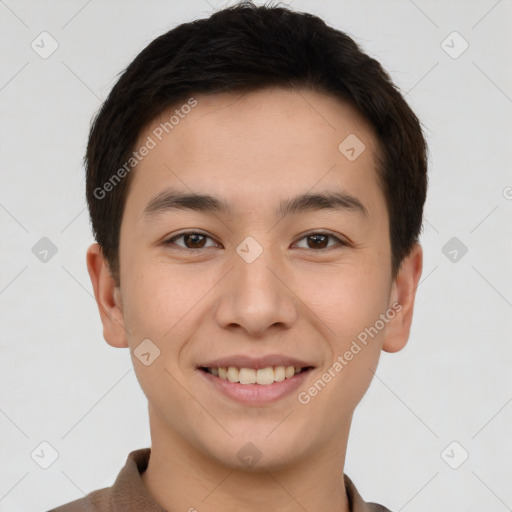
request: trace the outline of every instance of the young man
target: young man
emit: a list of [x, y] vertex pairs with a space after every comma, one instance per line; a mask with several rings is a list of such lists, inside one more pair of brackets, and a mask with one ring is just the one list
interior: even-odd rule
[[87, 263], [108, 344], [129, 348], [138, 380], [148, 400], [152, 447], [133, 451], [112, 487], [93, 492], [55, 511], [268, 511], [386, 511], [384, 506], [365, 503], [343, 470], [352, 415], [371, 382], [381, 351], [398, 352], [408, 341], [416, 289], [422, 269], [422, 251], [418, 242], [426, 191], [426, 146], [418, 121], [379, 64], [359, 50], [351, 38], [314, 16], [276, 7], [256, 7], [248, 3], [214, 13], [210, 18], [184, 24], [156, 39], [133, 61], [113, 89], [92, 126], [87, 153], [87, 197], [96, 241], [87, 252]]

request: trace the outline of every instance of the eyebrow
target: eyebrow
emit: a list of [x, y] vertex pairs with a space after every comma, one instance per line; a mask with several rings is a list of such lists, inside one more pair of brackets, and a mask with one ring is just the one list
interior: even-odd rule
[[359, 199], [343, 191], [326, 191], [326, 192], [310, 194], [306, 193], [281, 202], [277, 214], [281, 218], [291, 215], [306, 212], [325, 210], [354, 211], [367, 216], [368, 214], [367, 210]]
[[[143, 217], [150, 218], [175, 210], [188, 210], [208, 213], [233, 215], [232, 209], [229, 203], [224, 200], [208, 194], [186, 193], [168, 189], [154, 196], [147, 204], [143, 212]], [[305, 193], [282, 201], [274, 214], [281, 219], [285, 217], [306, 212], [325, 210], [350, 211], [357, 212], [367, 217], [368, 211], [359, 199], [343, 191], [328, 191], [317, 193]]]

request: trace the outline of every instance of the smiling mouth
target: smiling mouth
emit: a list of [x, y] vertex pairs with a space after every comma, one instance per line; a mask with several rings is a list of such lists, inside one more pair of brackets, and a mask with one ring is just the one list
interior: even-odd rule
[[276, 366], [257, 369], [249, 368], [239, 368], [231, 366], [229, 367], [220, 367], [216, 368], [200, 367], [199, 369], [216, 377], [222, 380], [234, 383], [247, 384], [271, 385], [275, 382], [281, 382], [292, 378], [297, 374], [306, 372], [314, 368], [311, 366], [306, 367], [282, 366]]

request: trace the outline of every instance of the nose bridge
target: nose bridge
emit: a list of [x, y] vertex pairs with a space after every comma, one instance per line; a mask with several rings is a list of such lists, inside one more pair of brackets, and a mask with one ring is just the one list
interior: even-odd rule
[[[274, 274], [269, 270], [273, 267], [279, 266], [275, 258], [272, 257], [270, 250], [264, 251], [253, 260], [247, 260], [242, 256], [239, 255], [239, 259], [236, 263], [234, 271], [236, 281], [234, 291], [244, 295], [248, 294], [255, 297], [259, 295], [263, 296], [267, 296], [267, 299], [274, 299], [276, 294], [280, 294]], [[249, 255], [253, 250], [251, 248]]]
[[223, 289], [216, 312], [217, 322], [223, 327], [236, 324], [243, 328], [252, 335], [262, 334], [268, 327], [277, 324], [288, 327], [295, 321], [297, 315], [293, 295], [289, 289], [281, 280], [285, 281], [285, 277], [278, 278], [279, 274], [284, 272], [276, 254], [267, 246], [265, 247], [252, 237], [247, 237], [237, 248], [233, 260], [234, 267], [230, 273]]

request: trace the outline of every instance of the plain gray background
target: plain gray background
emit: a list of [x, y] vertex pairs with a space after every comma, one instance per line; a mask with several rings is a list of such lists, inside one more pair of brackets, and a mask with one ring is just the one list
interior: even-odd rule
[[[430, 150], [430, 184], [422, 242], [425, 253], [424, 273], [418, 292], [412, 334], [408, 346], [398, 354], [384, 354], [372, 386], [354, 416], [345, 470], [366, 500], [380, 502], [395, 511], [512, 511], [512, 435], [511, 329], [512, 325], [512, 173], [512, 67], [512, 0], [448, 1], [404, 0], [382, 1], [292, 1], [290, 7], [320, 15], [326, 22], [352, 35], [361, 46], [384, 65], [424, 124]], [[226, 4], [212, 0], [178, 1], [48, 1], [0, 0], [0, 38], [2, 49], [0, 76], [1, 129], [0, 134], [0, 219], [2, 230], [0, 293], [2, 331], [0, 389], [0, 511], [41, 512], [112, 484], [130, 451], [150, 445], [146, 400], [136, 381], [128, 351], [111, 348], [105, 341], [85, 264], [85, 251], [92, 240], [85, 203], [82, 160], [90, 121], [125, 66], [155, 37], [182, 22], [205, 16]], [[39, 242], [46, 236], [58, 251], [41, 257]], [[51, 449], [40, 443], [49, 442], [59, 456], [46, 470], [39, 466], [50, 462]], [[59, 48], [43, 59], [41, 37], [48, 52], [55, 39]], [[46, 453], [40, 460], [30, 454]]]

